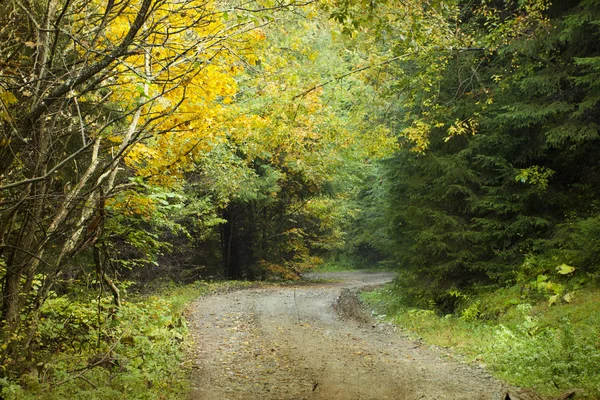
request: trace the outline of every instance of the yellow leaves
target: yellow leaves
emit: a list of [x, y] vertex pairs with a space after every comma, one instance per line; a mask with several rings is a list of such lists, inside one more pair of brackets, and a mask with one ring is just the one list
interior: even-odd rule
[[[115, 66], [115, 72], [110, 83], [115, 89], [109, 99], [127, 113], [126, 122], [135, 127], [144, 127], [155, 134], [147, 135], [143, 141], [130, 148], [125, 157], [125, 163], [139, 175], [146, 177], [154, 184], [169, 186], [180, 184], [184, 173], [194, 169], [196, 164], [216, 145], [225, 141], [225, 132], [229, 127], [252, 128], [258, 126], [259, 119], [241, 118], [239, 125], [229, 112], [238, 91], [236, 76], [244, 71], [243, 63], [257, 64], [259, 59], [255, 47], [266, 38], [264, 31], [257, 29], [241, 33], [242, 27], [234, 24], [228, 26], [216, 16], [224, 16], [217, 11], [212, 0], [184, 0], [175, 2], [160, 2], [156, 4], [143, 29], [145, 33], [142, 39], [133, 46], [128, 56]], [[133, 0], [122, 7], [109, 10], [104, 31], [100, 33], [96, 52], [109, 51], [128, 31], [142, 1]], [[84, 30], [92, 15], [104, 15], [106, 4], [98, 0], [93, 0], [82, 5], [79, 23], [74, 29]], [[124, 137], [113, 134], [108, 138], [111, 143], [120, 144]]]
[[258, 263], [262, 268], [271, 274], [279, 276], [284, 279], [291, 280], [298, 280], [300, 277], [298, 272], [294, 271], [294, 268], [287, 267], [283, 265], [279, 264], [272, 263], [268, 263], [263, 260]]
[[556, 268], [557, 273], [561, 274], [562, 275], [566, 275], [570, 274], [574, 272], [576, 268], [566, 264], [562, 264], [557, 267]]
[[246, 60], [250, 65], [255, 66], [257, 65], [258, 57], [254, 54], [250, 54], [246, 56]]
[[389, 128], [383, 125], [376, 125], [371, 130], [360, 136], [360, 144], [363, 157], [370, 159], [378, 159], [390, 156], [395, 151], [398, 149], [398, 143], [396, 137], [391, 132]]
[[190, 124], [191, 129], [183, 131], [174, 129], [170, 132], [157, 136], [146, 143], [139, 143], [132, 147], [125, 158], [126, 164], [135, 170], [137, 175], [145, 177], [153, 184], [165, 187], [175, 187], [181, 184], [184, 174], [195, 169], [197, 163], [219, 143], [224, 139], [218, 135], [218, 130], [214, 131], [206, 127], [200, 127], [201, 121], [196, 121], [196, 124]]
[[12, 105], [17, 103], [16, 97], [9, 91], [3, 90], [5, 89], [0, 88], [0, 120], [4, 120], [8, 122], [12, 121], [12, 118], [9, 112], [9, 107]]
[[308, 114], [313, 114], [320, 110], [322, 106], [322, 102], [321, 97], [323, 93], [323, 88], [319, 87], [311, 92], [306, 96], [304, 98], [302, 102]]
[[506, 9], [500, 10], [492, 4], [484, 3], [480, 6], [475, 8], [475, 12], [485, 20], [485, 24], [488, 29], [488, 33], [485, 39], [489, 51], [494, 51], [501, 47], [509, 44], [515, 39], [521, 37], [533, 37], [538, 30], [548, 31], [551, 27], [550, 21], [547, 15], [547, 11], [550, 6], [550, 2], [546, 0], [526, 0], [519, 2], [519, 7], [516, 7], [512, 10], [512, 14], [506, 15]]
[[[571, 291], [566, 293], [566, 286], [562, 284], [554, 282], [548, 280], [548, 276], [544, 275], [538, 275], [536, 281], [531, 283], [538, 291], [554, 293], [548, 298], [548, 305], [551, 306], [555, 304], [562, 299], [564, 302], [569, 303], [573, 301], [574, 295]], [[556, 272], [561, 275], [571, 275], [577, 268], [566, 264], [562, 264], [556, 267]]]
[[125, 161], [127, 165], [132, 166], [138, 166], [138, 168], [156, 155], [156, 152], [144, 144], [138, 143], [131, 147], [129, 151], [125, 157]]
[[114, 18], [108, 28], [106, 32], [106, 38], [108, 42], [117, 43], [123, 39], [129, 30], [132, 23], [135, 17], [131, 11], [127, 12], [121, 13]]
[[150, 220], [153, 212], [156, 211], [156, 205], [154, 199], [151, 198], [142, 194], [130, 191], [116, 198], [107, 199], [106, 206], [111, 209], [116, 213], [128, 216], [138, 216], [146, 220]]
[[568, 292], [570, 293], [566, 293], [563, 297], [563, 299], [566, 303], [570, 303], [572, 302], [574, 298], [574, 294], [572, 292]]
[[119, 136], [112, 135], [107, 137], [107, 139], [111, 142], [115, 144], [118, 144], [122, 143], [123, 140], [124, 139]]
[[266, 40], [266, 36], [265, 32], [261, 29], [256, 29], [249, 33], [254, 40], [258, 41], [261, 41]]
[[547, 189], [548, 183], [551, 177], [554, 175], [555, 171], [546, 167], [542, 166], [533, 166], [525, 169], [521, 169], [519, 173], [515, 178], [515, 180], [523, 183], [527, 183], [537, 187], [543, 191]]
[[448, 136], [445, 140], [446, 142], [455, 136], [464, 135], [468, 134], [475, 135], [477, 131], [478, 124], [473, 118], [469, 118], [464, 120], [456, 120], [448, 129]]
[[412, 149], [416, 152], [423, 153], [428, 147], [430, 142], [429, 139], [429, 135], [431, 131], [431, 126], [427, 123], [421, 120], [416, 120], [410, 127], [406, 128], [401, 132], [403, 136], [409, 140], [412, 144]]

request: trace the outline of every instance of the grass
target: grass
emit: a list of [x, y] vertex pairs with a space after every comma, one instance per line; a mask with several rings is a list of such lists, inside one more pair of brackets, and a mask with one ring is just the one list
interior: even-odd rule
[[482, 294], [466, 301], [460, 315], [438, 315], [432, 310], [407, 308], [399, 300], [390, 287], [362, 294], [363, 300], [386, 319], [416, 336], [420, 336], [429, 344], [450, 348], [470, 361], [485, 365], [495, 375], [514, 385], [532, 388], [543, 395], [556, 396], [572, 388], [580, 389], [579, 399], [600, 399], [600, 291], [595, 288], [579, 289], [571, 302], [549, 306], [546, 299], [534, 301], [530, 298], [520, 298], [518, 288], [508, 288]]
[[356, 268], [350, 264], [344, 262], [336, 261], [327, 261], [321, 264], [314, 269], [309, 272], [344, 272], [349, 271], [356, 270]]
[[367, 265], [360, 262], [351, 257], [340, 257], [336, 258], [329, 258], [310, 272], [343, 272], [359, 270], [364, 271], [372, 271], [376, 272], [393, 271], [393, 268], [376, 264], [372, 265]]

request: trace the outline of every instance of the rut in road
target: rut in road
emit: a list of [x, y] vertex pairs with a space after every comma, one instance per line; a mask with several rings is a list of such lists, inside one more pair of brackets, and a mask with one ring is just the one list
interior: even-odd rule
[[342, 283], [318, 283], [308, 286], [256, 289], [203, 298], [196, 302], [192, 308], [190, 318], [196, 345], [194, 351], [195, 367], [192, 400], [261, 399], [279, 400], [320, 399], [334, 400], [383, 399], [497, 399], [504, 386], [484, 372], [453, 360], [401, 335], [386, 325], [345, 320], [336, 313], [333, 306], [342, 289], [381, 284], [391, 280], [391, 274], [353, 272], [332, 274], [325, 277], [337, 279]]

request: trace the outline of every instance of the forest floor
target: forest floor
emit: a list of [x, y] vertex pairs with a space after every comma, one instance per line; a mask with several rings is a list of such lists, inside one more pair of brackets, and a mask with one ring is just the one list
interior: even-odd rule
[[[190, 351], [194, 364], [192, 400], [245, 399], [275, 400], [326, 399], [330, 400], [389, 399], [505, 399], [505, 386], [481, 369], [461, 362], [448, 353], [413, 340], [391, 326], [374, 320], [361, 307], [356, 296], [359, 289], [384, 284], [394, 277], [389, 273], [370, 273], [357, 271], [314, 274], [310, 278], [321, 280], [296, 286], [244, 290], [202, 298], [193, 304], [189, 311], [190, 326], [194, 343]], [[332, 281], [323, 284], [323, 278]]]

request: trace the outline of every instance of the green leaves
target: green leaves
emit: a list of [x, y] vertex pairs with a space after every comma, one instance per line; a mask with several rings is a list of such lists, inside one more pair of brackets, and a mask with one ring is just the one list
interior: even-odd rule
[[[403, 39], [387, 43], [367, 42], [373, 51], [404, 51], [407, 57], [378, 71], [394, 84], [380, 86], [381, 99], [390, 99], [386, 112], [379, 117], [399, 132], [403, 149], [384, 164], [383, 183], [372, 186], [385, 193], [367, 200], [369, 217], [380, 221], [387, 230], [387, 244], [381, 247], [389, 262], [408, 275], [407, 282], [423, 296], [434, 299], [443, 310], [454, 307], [453, 300], [444, 295], [451, 286], [464, 291], [473, 286], [511, 283], [517, 279], [557, 303], [576, 286], [575, 281], [586, 279], [570, 269], [598, 272], [598, 203], [595, 189], [600, 173], [596, 160], [600, 157], [598, 144], [597, 55], [593, 50], [600, 34], [597, 23], [598, 7], [591, 2], [551, 7], [545, 1], [457, 3], [454, 14], [448, 10], [430, 42], [418, 35], [412, 36], [421, 47], [418, 52], [410, 53], [402, 21], [392, 20], [381, 29], [402, 34]], [[435, 37], [451, 20], [458, 27], [453, 37]], [[422, 19], [420, 29], [426, 29], [433, 19]], [[536, 260], [534, 268], [525, 261], [529, 257]], [[443, 45], [454, 45], [452, 52], [446, 52]]]
[[562, 264], [558, 266], [557, 265], [556, 270], [557, 272], [562, 275], [568, 275], [574, 272], [576, 268], [566, 264]]
[[524, 183], [528, 183], [532, 185], [536, 186], [542, 191], [547, 189], [549, 180], [555, 172], [549, 168], [536, 166], [533, 166], [526, 169], [521, 169], [519, 173], [515, 178], [515, 180]]
[[[35, 337], [36, 352], [32, 355], [40, 375], [31, 380], [27, 387], [22, 387], [7, 379], [0, 382], [0, 389], [7, 398], [32, 399], [42, 397], [52, 399], [84, 396], [90, 399], [123, 398], [156, 398], [175, 399], [184, 397], [187, 392], [186, 372], [181, 367], [182, 352], [180, 346], [187, 333], [187, 327], [181, 308], [182, 294], [174, 291], [162, 296], [145, 297], [127, 300], [118, 311], [112, 311], [112, 300], [107, 297], [96, 298], [96, 293], [85, 291], [78, 295], [54, 297], [46, 302], [42, 309]], [[181, 289], [189, 297], [198, 295], [198, 291], [192, 288]], [[91, 384], [96, 389], [87, 393]], [[86, 379], [76, 379], [77, 374]]]

